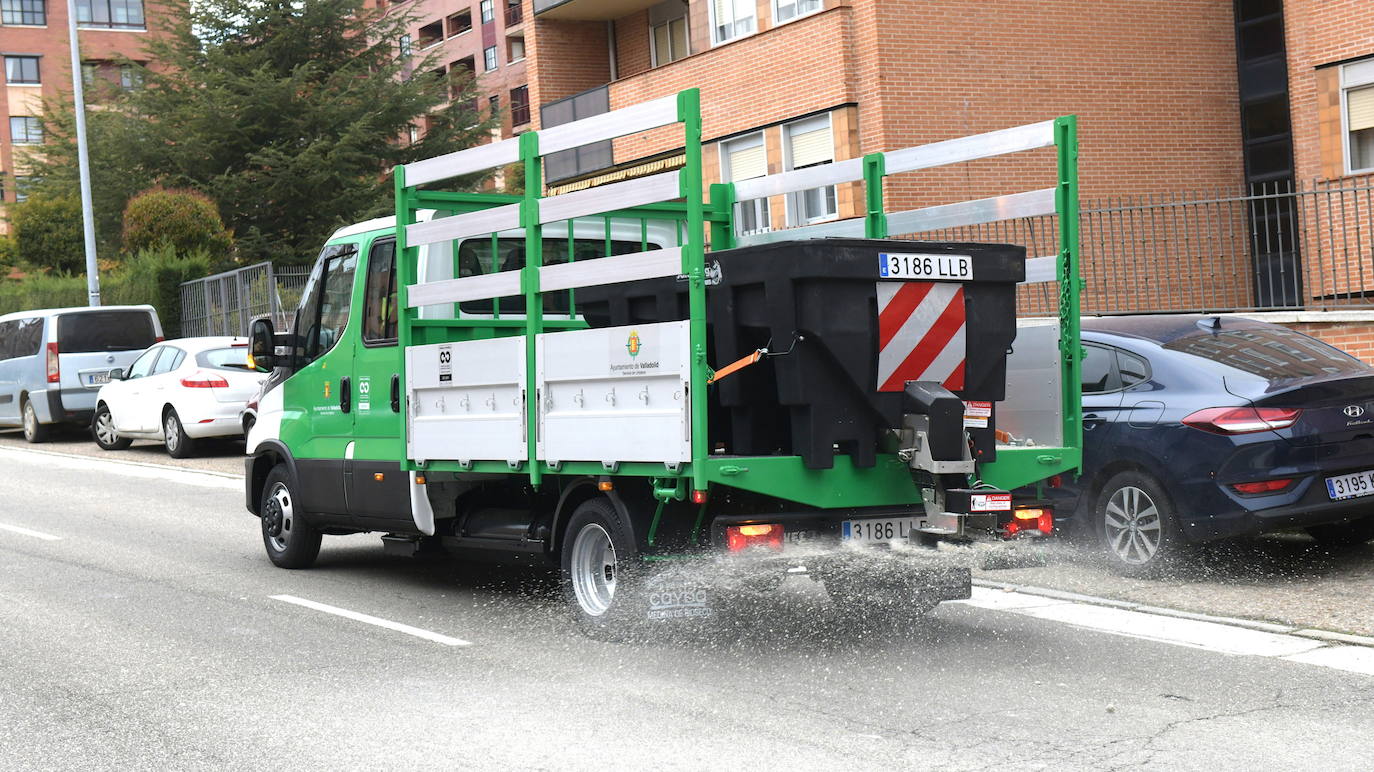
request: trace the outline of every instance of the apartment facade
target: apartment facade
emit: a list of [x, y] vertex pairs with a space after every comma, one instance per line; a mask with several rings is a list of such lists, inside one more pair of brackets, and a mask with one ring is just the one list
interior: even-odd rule
[[[30, 177], [24, 156], [42, 146], [44, 139], [40, 117], [44, 100], [69, 97], [73, 89], [68, 31], [69, 23], [66, 0], [0, 0], [0, 51], [5, 63], [5, 89], [0, 94], [0, 106], [6, 119], [0, 130], [0, 170], [3, 174], [3, 203], [23, 201]], [[120, 64], [124, 59], [146, 64], [145, 44], [158, 15], [164, 12], [158, 5], [141, 0], [75, 0], [85, 83], [90, 87], [99, 84], [136, 89], [140, 84], [136, 69]], [[8, 228], [1, 220], [0, 228]]]

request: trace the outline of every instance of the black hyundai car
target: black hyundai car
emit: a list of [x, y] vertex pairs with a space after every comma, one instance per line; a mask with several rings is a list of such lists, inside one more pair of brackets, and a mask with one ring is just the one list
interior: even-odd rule
[[1113, 565], [1126, 573], [1147, 573], [1169, 563], [1184, 544], [1301, 527], [1318, 540], [1333, 545], [1350, 545], [1374, 538], [1374, 368], [1314, 338], [1280, 326], [1231, 317], [1175, 316], [1085, 318], [1083, 376], [1084, 467], [1082, 476], [1059, 491], [1069, 499], [1057, 502], [1060, 526], [1096, 537]]

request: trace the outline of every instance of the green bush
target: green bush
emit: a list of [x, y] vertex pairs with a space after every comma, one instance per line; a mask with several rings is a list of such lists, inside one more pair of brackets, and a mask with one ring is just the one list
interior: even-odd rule
[[0, 280], [4, 280], [4, 274], [7, 274], [9, 269], [20, 265], [19, 253], [17, 245], [13, 237], [7, 236], [0, 236]]
[[121, 268], [109, 277], [108, 288], [102, 292], [104, 301], [109, 304], [151, 304], [157, 309], [166, 337], [180, 337], [181, 300], [180, 283], [202, 277], [209, 273], [211, 260], [203, 250], [180, 255], [172, 246], [165, 245], [143, 250], [126, 259]]
[[125, 252], [129, 254], [170, 245], [179, 255], [202, 251], [213, 261], [221, 261], [227, 257], [233, 245], [232, 235], [225, 229], [215, 203], [203, 194], [187, 190], [151, 189], [131, 198], [125, 209], [123, 223], [123, 243]]
[[88, 300], [84, 276], [34, 274], [20, 282], [0, 282], [0, 314], [26, 310], [85, 305]]
[[34, 194], [23, 203], [12, 206], [10, 214], [13, 237], [21, 260], [28, 268], [56, 273], [76, 273], [84, 270], [85, 262], [81, 206], [77, 198]]

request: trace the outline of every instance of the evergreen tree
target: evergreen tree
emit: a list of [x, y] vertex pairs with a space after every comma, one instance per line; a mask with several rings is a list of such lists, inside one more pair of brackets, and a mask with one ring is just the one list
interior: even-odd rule
[[[392, 166], [468, 147], [490, 132], [476, 112], [473, 83], [434, 76], [435, 61], [412, 63], [399, 44], [411, 20], [404, 15], [386, 16], [353, 0], [175, 0], [160, 35], [151, 36], [146, 55], [155, 64], [142, 70], [143, 87], [127, 92], [104, 92], [100, 110], [88, 110], [91, 157], [102, 243], [119, 243], [119, 217], [131, 195], [154, 185], [195, 189], [214, 200], [235, 237], [240, 260], [272, 259], [284, 263], [308, 262], [335, 227], [390, 211]], [[50, 142], [32, 161], [43, 188], [66, 194], [75, 190], [76, 170], [71, 111], [53, 104], [46, 113]], [[424, 125], [423, 136], [411, 143], [412, 128]]]

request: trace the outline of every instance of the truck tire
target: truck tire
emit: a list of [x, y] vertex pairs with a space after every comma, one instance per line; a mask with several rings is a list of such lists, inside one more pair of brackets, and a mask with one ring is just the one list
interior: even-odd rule
[[1172, 501], [1163, 487], [1153, 476], [1141, 471], [1127, 470], [1113, 475], [1103, 486], [1097, 498], [1094, 510], [1094, 523], [1108, 563], [1113, 570], [1123, 575], [1135, 577], [1153, 577], [1177, 563], [1186, 547], [1178, 531], [1176, 513]]
[[195, 449], [195, 440], [187, 435], [181, 422], [174, 408], [168, 407], [163, 418], [164, 442], [169, 457], [181, 459], [190, 457]]
[[1339, 523], [1311, 526], [1305, 529], [1314, 539], [1329, 549], [1346, 549], [1360, 546], [1374, 538], [1374, 515]]
[[609, 499], [599, 496], [582, 503], [574, 510], [561, 542], [560, 580], [565, 600], [578, 627], [589, 636], [604, 640], [625, 640], [642, 622], [643, 605], [637, 549], [630, 528]]
[[301, 512], [297, 511], [294, 488], [295, 482], [285, 464], [278, 464], [269, 473], [265, 481], [260, 505], [262, 538], [269, 558], [276, 566], [289, 569], [307, 568], [313, 564], [319, 553], [322, 537], [320, 533], [309, 526]]
[[49, 427], [41, 424], [31, 400], [25, 399], [22, 408], [22, 424], [25, 440], [30, 443], [42, 443], [48, 440], [50, 431]]
[[102, 450], [113, 451], [126, 449], [131, 445], [132, 439], [125, 437], [120, 437], [114, 427], [110, 410], [106, 404], [101, 403], [97, 408], [92, 421], [91, 431], [93, 439]]

